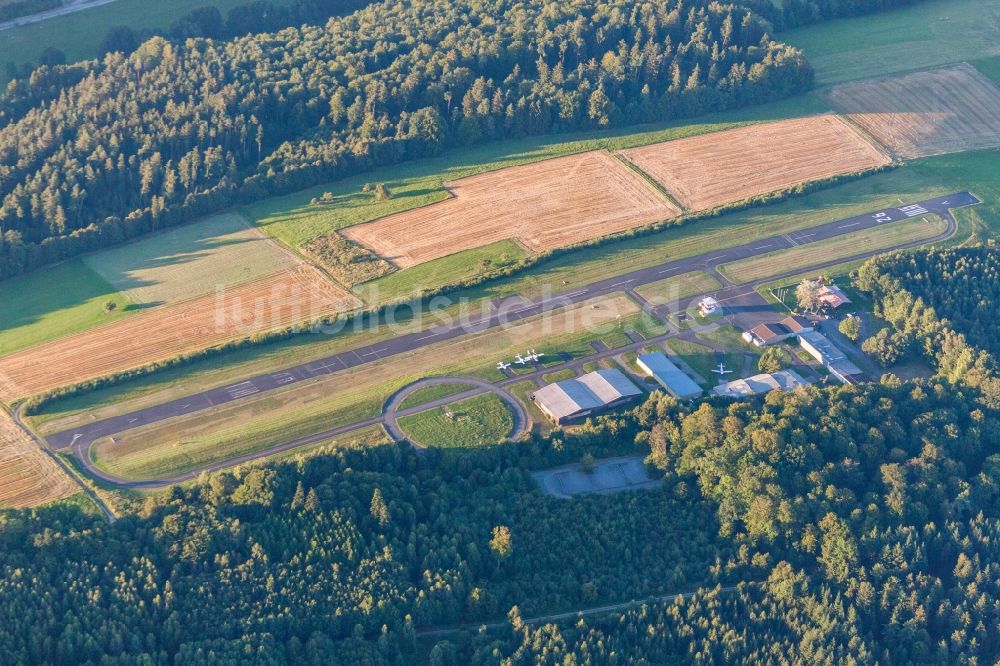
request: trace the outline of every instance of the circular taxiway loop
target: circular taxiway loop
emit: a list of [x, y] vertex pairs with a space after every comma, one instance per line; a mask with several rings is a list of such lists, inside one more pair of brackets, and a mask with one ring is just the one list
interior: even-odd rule
[[[530, 420], [525, 406], [513, 395], [499, 386], [478, 378], [457, 376], [459, 377], [435, 377], [418, 380], [404, 387], [391, 396], [383, 407], [382, 413], [384, 426], [389, 435], [398, 442], [408, 442], [417, 449], [426, 448], [409, 439], [398, 425], [398, 418], [425, 411], [450, 404], [485, 393], [492, 393], [501, 399], [511, 410], [514, 424], [507, 436], [508, 440], [516, 439], [530, 428]], [[405, 409], [399, 409], [405, 399], [420, 389], [445, 384], [458, 384], [470, 386], [469, 390]]]

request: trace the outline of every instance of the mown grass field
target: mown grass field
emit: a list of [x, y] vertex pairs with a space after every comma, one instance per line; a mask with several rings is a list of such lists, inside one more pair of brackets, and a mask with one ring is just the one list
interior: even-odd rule
[[[16, 278], [0, 282], [0, 356], [121, 318], [136, 309], [130, 300], [92, 270], [81, 259], [74, 259]], [[116, 305], [110, 312], [105, 312], [104, 305], [110, 301]]]
[[488, 445], [502, 442], [513, 427], [513, 417], [508, 407], [500, 398], [491, 393], [464, 400], [444, 407], [440, 407], [399, 419], [399, 426], [411, 441], [421, 446], [451, 448], [468, 448]]
[[673, 303], [710, 293], [722, 287], [717, 279], [705, 271], [694, 271], [640, 286], [635, 291], [648, 302], [655, 306], [659, 306]]
[[405, 410], [467, 391], [474, 387], [466, 384], [454, 383], [439, 384], [418, 389], [406, 397], [399, 405], [399, 410]]
[[[0, 33], [0, 42], [4, 45], [0, 63], [11, 61], [19, 65], [25, 62], [35, 63], [45, 48], [54, 47], [64, 51], [69, 62], [96, 58], [102, 41], [111, 27], [125, 25], [133, 28], [166, 29], [173, 22], [194, 9], [208, 5], [216, 6], [224, 16], [230, 8], [247, 3], [247, 0], [171, 0], [167, 2], [150, 2], [146, 0], [115, 0], [115, 2], [33, 24], [13, 28]], [[0, 83], [6, 84], [6, 72], [0, 68]], [[288, 4], [291, 0], [272, 0], [278, 4]]]
[[296, 265], [298, 260], [247, 223], [240, 215], [228, 213], [210, 217], [144, 237], [134, 242], [86, 255], [84, 259], [88, 266], [118, 290], [127, 294], [134, 302], [149, 305], [169, 303], [213, 292], [220, 286], [234, 286]]
[[[704, 386], [713, 387], [719, 383], [719, 375], [714, 372], [718, 367], [719, 362], [718, 355], [709, 347], [677, 338], [671, 338], [666, 343], [669, 349], [705, 380], [700, 385]], [[724, 353], [722, 357], [727, 369], [734, 373], [727, 376], [727, 381], [740, 375], [743, 367], [743, 355], [734, 353]]]
[[363, 284], [354, 290], [367, 302], [374, 304], [398, 301], [449, 284], [457, 284], [491, 271], [500, 269], [518, 263], [528, 254], [522, 246], [513, 240], [502, 240], [482, 247], [466, 250], [415, 266]]
[[940, 234], [947, 228], [947, 223], [937, 216], [929, 215], [925, 218], [917, 218], [893, 223], [872, 229], [843, 235], [829, 239], [726, 264], [718, 268], [721, 273], [737, 285], [768, 278], [777, 272], [784, 272], [802, 269], [829, 261], [848, 258], [867, 252], [885, 249], [900, 245], [931, 238]]
[[802, 49], [815, 70], [818, 86], [931, 67], [1000, 54], [1000, 0], [934, 0], [899, 9], [861, 17], [828, 21], [778, 34], [777, 39]]

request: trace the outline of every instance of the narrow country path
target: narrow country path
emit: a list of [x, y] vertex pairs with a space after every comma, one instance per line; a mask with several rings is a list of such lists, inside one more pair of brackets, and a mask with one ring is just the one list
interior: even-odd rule
[[[631, 600], [624, 602], [536, 616], [521, 620], [528, 625], [534, 625], [550, 622], [556, 622], [588, 616], [601, 615], [653, 603], [667, 603], [680, 599], [688, 599], [694, 597], [699, 592], [695, 591], [654, 596], [641, 599]], [[509, 619], [506, 618], [479, 623], [472, 623], [430, 628], [415, 631], [418, 638], [427, 638], [444, 636], [465, 631], [476, 631], [481, 628], [492, 629], [498, 629], [509, 625]], [[721, 594], [728, 594], [740, 588], [737, 584], [729, 586], [716, 588], [717, 592]]]

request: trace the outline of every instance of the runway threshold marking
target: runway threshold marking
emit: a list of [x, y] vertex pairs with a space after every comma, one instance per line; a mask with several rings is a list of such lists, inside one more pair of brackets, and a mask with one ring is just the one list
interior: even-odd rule
[[788, 234], [787, 234], [782, 237], [785, 239], [794, 247], [797, 247], [799, 244]]

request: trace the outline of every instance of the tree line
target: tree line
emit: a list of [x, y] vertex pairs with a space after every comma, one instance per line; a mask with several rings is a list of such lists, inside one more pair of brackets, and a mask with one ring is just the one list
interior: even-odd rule
[[[425, 3], [388, 2], [331, 20], [324, 26], [303, 26], [221, 42], [199, 38], [177, 43], [154, 37], [129, 55], [108, 53], [99, 64], [45, 67], [31, 76], [50, 99], [12, 109], [0, 133], [0, 275], [9, 276], [84, 251], [102, 247], [227, 206], [301, 188], [377, 166], [438, 153], [449, 147], [534, 134], [606, 127], [683, 117], [785, 97], [809, 88], [813, 75], [801, 53], [768, 37], [769, 22], [744, 5], [713, 2], [601, 2], [571, 7], [541, 0], [526, 3], [465, 1]], [[32, 99], [31, 91], [20, 91], [14, 98]]]
[[891, 325], [865, 342], [865, 347], [886, 361], [896, 362], [910, 354], [920, 354], [942, 375], [952, 382], [968, 384], [979, 389], [986, 405], [1000, 407], [1000, 374], [997, 362], [999, 328], [995, 316], [1000, 306], [1000, 292], [997, 288], [997, 270], [1000, 265], [1000, 252], [991, 247], [964, 247], [945, 249], [929, 249], [891, 253], [871, 259], [858, 271], [857, 282], [859, 288], [872, 294], [876, 312]]
[[[624, 416], [598, 418], [579, 431], [473, 451], [419, 454], [400, 446], [323, 450], [294, 459], [214, 474], [139, 501], [113, 526], [66, 506], [0, 513], [0, 604], [7, 619], [0, 628], [0, 656], [5, 662], [210, 663], [233, 660], [273, 663], [407, 663], [423, 653], [435, 664], [672, 662], [983, 663], [1000, 651], [999, 546], [1000, 412], [983, 404], [977, 388], [947, 384], [945, 377], [902, 384], [889, 378], [880, 384], [802, 389], [742, 402], [682, 403], [658, 393]], [[528, 470], [632, 451], [643, 452], [664, 481], [654, 490], [562, 500], [542, 495]], [[607, 617], [528, 627], [523, 617], [692, 589], [704, 587], [693, 600], [652, 604]], [[483, 634], [472, 630], [419, 640], [418, 630], [443, 625], [480, 622], [506, 615], [510, 626]]]

